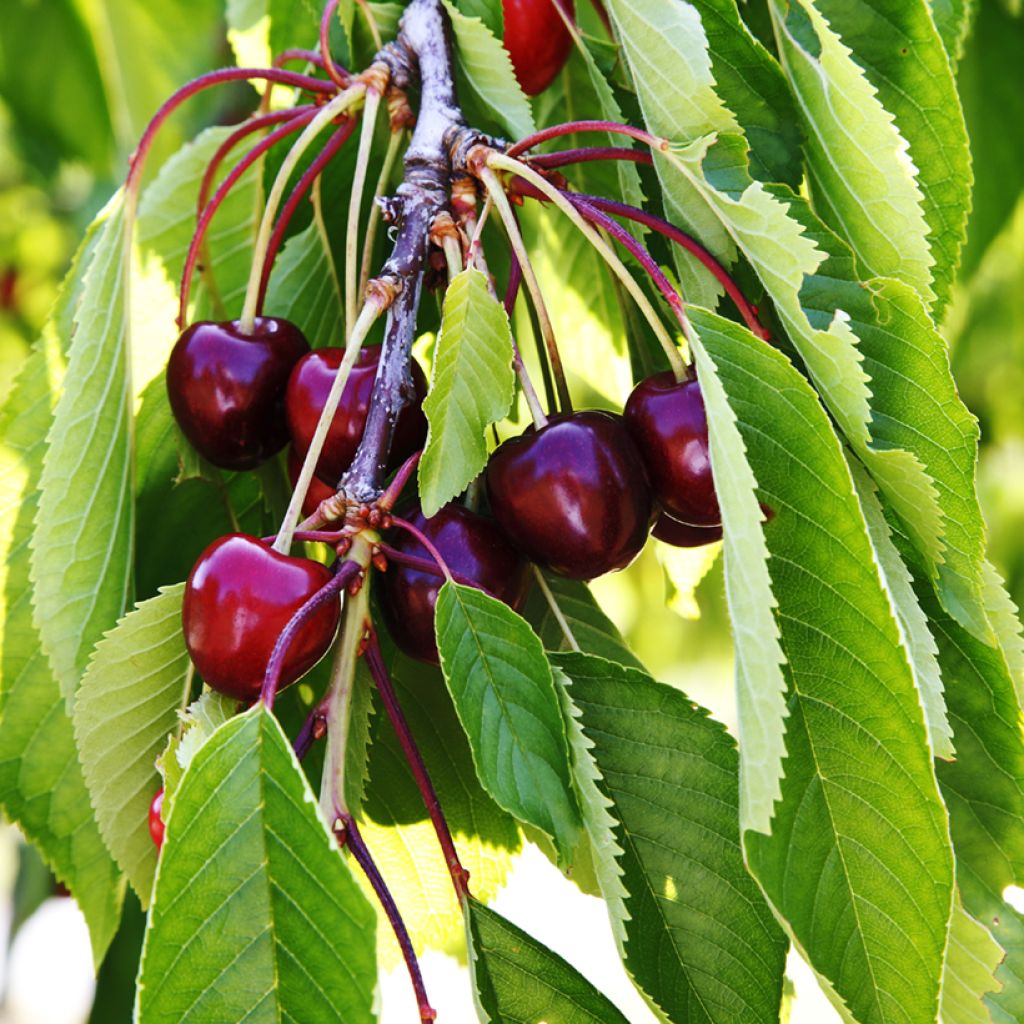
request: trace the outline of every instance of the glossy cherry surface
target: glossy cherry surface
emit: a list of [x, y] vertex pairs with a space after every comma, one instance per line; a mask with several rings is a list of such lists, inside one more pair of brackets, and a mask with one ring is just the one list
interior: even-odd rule
[[[317, 468], [317, 475], [328, 482], [336, 482], [351, 463], [364, 432], [380, 354], [380, 346], [370, 346], [362, 349], [346, 383], [339, 405], [331, 424]], [[313, 350], [295, 365], [288, 383], [286, 401], [288, 427], [297, 451], [302, 455], [308, 450], [322, 410], [344, 355], [343, 348], [330, 347]], [[421, 367], [413, 360], [412, 369], [416, 401], [405, 406], [397, 421], [392, 442], [389, 468], [395, 469], [424, 444], [428, 425], [420, 405], [427, 390], [427, 382]]]
[[148, 826], [151, 837], [159, 852], [162, 846], [164, 838], [165, 826], [161, 816], [162, 804], [165, 790], [161, 787], [154, 796], [148, 811]]
[[[528, 95], [537, 95], [549, 86], [565, 64], [572, 49], [572, 39], [552, 0], [503, 0], [504, 28], [504, 45], [509, 54], [519, 84]], [[573, 0], [563, 0], [563, 8], [571, 18], [574, 13]]]
[[675, 519], [663, 511], [659, 516], [652, 530], [652, 536], [672, 546], [686, 548], [699, 547], [722, 539], [723, 533], [721, 526], [693, 526]]
[[[302, 513], [305, 518], [315, 513], [321, 502], [337, 493], [334, 488], [314, 474], [302, 504]], [[294, 489], [301, 470], [303, 460], [293, 445], [288, 448], [287, 468], [290, 482]]]
[[721, 520], [711, 469], [707, 420], [698, 381], [689, 379], [678, 383], [669, 371], [651, 376], [636, 385], [625, 406], [624, 418], [644, 459], [655, 498], [674, 519], [695, 526], [717, 526]]
[[[246, 702], [258, 697], [275, 642], [295, 612], [332, 578], [328, 569], [320, 563], [279, 553], [253, 536], [232, 533], [209, 544], [196, 563], [186, 585], [183, 608], [183, 625], [186, 644], [199, 674], [213, 689]], [[318, 608], [296, 635], [287, 654], [280, 684], [281, 689], [301, 677], [324, 655], [334, 636], [339, 618], [339, 603], [331, 600]]]
[[[447, 504], [428, 520], [418, 509], [404, 516], [431, 540], [452, 572], [472, 582], [518, 611], [524, 599], [528, 582], [528, 566], [507, 540], [496, 523], [457, 504]], [[434, 628], [434, 609], [443, 578], [392, 562], [381, 578], [381, 607], [390, 632], [401, 650], [412, 657], [437, 664], [438, 658]], [[408, 554], [431, 560], [431, 556], [418, 540], [406, 531], [395, 528], [388, 538], [393, 547]]]
[[627, 566], [641, 550], [649, 532], [652, 509], [651, 493], [642, 461], [620, 416], [602, 411], [585, 411], [551, 419], [543, 428], [506, 441], [492, 454], [486, 475], [489, 500], [495, 518], [515, 545], [532, 560], [570, 578], [589, 579]]
[[203, 321], [190, 325], [178, 338], [168, 362], [166, 380], [170, 403], [177, 422], [195, 449], [212, 464], [230, 470], [252, 469], [283, 448], [288, 439], [284, 408], [285, 389], [293, 366], [310, 348], [299, 329], [286, 320], [269, 317], [257, 318], [252, 335], [242, 334], [236, 321], [223, 323]]

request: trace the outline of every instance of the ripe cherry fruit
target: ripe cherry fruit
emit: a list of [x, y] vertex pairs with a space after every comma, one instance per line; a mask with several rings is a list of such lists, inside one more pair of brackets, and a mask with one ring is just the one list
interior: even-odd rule
[[[193, 567], [186, 585], [183, 608], [183, 626], [187, 649], [202, 679], [214, 689], [245, 702], [258, 698], [270, 657], [279, 635], [298, 609], [333, 578], [329, 570], [319, 562], [281, 554], [255, 537], [234, 533], [218, 539], [207, 547]], [[283, 688], [303, 676], [328, 650], [339, 621], [339, 602], [332, 600], [321, 605], [297, 632], [286, 655], [279, 688]]]
[[[504, 45], [509, 54], [517, 80], [527, 95], [537, 95], [549, 86], [565, 64], [572, 47], [572, 38], [555, 5], [556, 0], [503, 0], [504, 28]], [[574, 15], [574, 0], [558, 0], [569, 17]]]
[[652, 530], [652, 536], [671, 546], [686, 548], [699, 547], [722, 539], [723, 531], [721, 526], [693, 526], [675, 519], [665, 512], [661, 512]]
[[532, 560], [570, 578], [589, 579], [627, 566], [644, 546], [650, 527], [653, 504], [643, 463], [620, 416], [605, 411], [586, 411], [552, 418], [545, 426], [504, 442], [492, 455], [486, 473], [489, 501], [496, 520], [516, 546]]
[[[380, 346], [370, 346], [362, 349], [346, 383], [339, 405], [331, 424], [317, 468], [317, 475], [326, 481], [336, 482], [351, 463], [364, 431], [380, 355]], [[309, 448], [321, 413], [344, 356], [344, 348], [328, 347], [311, 351], [295, 365], [287, 385], [286, 404], [288, 427], [297, 451], [303, 455]], [[420, 407], [427, 390], [426, 378], [419, 363], [412, 361], [412, 372], [416, 399], [404, 407], [396, 424], [392, 442], [389, 467], [395, 469], [424, 444], [428, 425]]]
[[636, 385], [625, 406], [624, 419], [641, 453], [649, 475], [654, 497], [672, 518], [689, 525], [708, 527], [720, 525], [721, 518], [712, 475], [707, 421], [699, 384], [694, 378], [677, 382], [670, 371], [651, 376]]
[[[457, 504], [447, 504], [428, 520], [418, 508], [406, 516], [435, 546], [453, 574], [470, 581], [518, 611], [525, 597], [528, 580], [526, 564], [505, 537], [496, 523]], [[390, 632], [400, 649], [411, 657], [436, 664], [438, 659], [434, 627], [434, 607], [444, 578], [403, 566], [394, 561], [381, 578], [382, 610]], [[393, 546], [401, 552], [430, 560], [431, 556], [414, 536], [397, 528], [390, 539]]]
[[243, 334], [237, 322], [197, 322], [181, 333], [168, 362], [166, 381], [170, 402], [175, 418], [191, 444], [205, 459], [219, 467], [231, 470], [253, 469], [285, 446], [288, 436], [284, 410], [285, 389], [293, 365], [310, 347], [297, 326], [280, 318], [257, 317], [252, 335]]
[[164, 839], [165, 825], [161, 816], [164, 789], [162, 786], [154, 796], [148, 811], [148, 826], [151, 837], [158, 851], [161, 849]]

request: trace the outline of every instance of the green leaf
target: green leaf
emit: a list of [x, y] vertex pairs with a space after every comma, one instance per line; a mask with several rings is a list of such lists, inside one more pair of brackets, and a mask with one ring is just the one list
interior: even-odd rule
[[485, 435], [489, 426], [507, 416], [514, 398], [515, 377], [512, 368], [512, 337], [506, 312], [490, 292], [485, 274], [472, 268], [460, 272], [449, 284], [444, 301], [442, 322], [434, 353], [432, 380], [422, 407], [429, 424], [428, 436], [418, 470], [420, 494], [424, 514], [431, 517], [447, 502], [459, 494], [485, 468], [488, 452]]
[[471, 949], [470, 962], [481, 1021], [498, 1024], [629, 1024], [623, 1014], [567, 962], [501, 916], [473, 898], [466, 902], [468, 932]]
[[990, 1024], [992, 1017], [984, 1002], [984, 996], [1001, 988], [995, 973], [1003, 957], [1003, 951], [994, 940], [988, 930], [968, 914], [957, 900], [951, 924], [950, 941], [944, 968], [940, 1018], [943, 1024]]
[[[785, 4], [772, 0], [772, 15], [783, 67], [797, 97], [806, 142], [804, 148], [810, 187], [815, 207], [824, 220], [849, 242], [868, 275], [894, 278], [911, 285], [930, 306], [936, 298], [932, 285], [935, 260], [928, 244], [929, 227], [923, 210], [924, 196], [894, 116], [882, 105], [876, 89], [821, 12], [808, 0], [793, 0]], [[893, 29], [888, 27], [883, 41], [889, 44]]]
[[279, 724], [260, 704], [224, 725], [200, 750], [183, 778], [169, 819], [159, 865], [140, 972], [136, 1012], [140, 1024], [218, 1020], [327, 1020], [358, 1024], [370, 1023], [376, 976], [373, 947], [375, 915], [349, 873], [331, 833], [317, 814], [316, 802]]
[[334, 266], [321, 222], [316, 220], [289, 240], [276, 260], [267, 290], [266, 309], [274, 311], [274, 315], [289, 319], [299, 327], [314, 348], [338, 343], [344, 336], [344, 314]]
[[479, 780], [500, 807], [551, 836], [565, 861], [576, 843], [579, 827], [579, 813], [572, 794], [568, 747], [562, 717], [550, 667], [540, 642], [527, 623], [504, 604], [478, 590], [446, 580], [438, 596], [435, 612], [435, 628], [442, 669], [460, 720], [468, 736]]
[[34, 351], [30, 354], [0, 415], [0, 542], [2, 587], [0, 591], [0, 806], [6, 819], [16, 823], [79, 902], [89, 926], [95, 964], [100, 963], [118, 925], [123, 891], [116, 867], [105, 846], [93, 816], [74, 741], [72, 725], [60, 688], [46, 657], [32, 616], [29, 544], [38, 504], [38, 486], [47, 430], [50, 425], [72, 327], [72, 314], [81, 289], [80, 264], [88, 261], [97, 235], [91, 230], [76, 257], [55, 310]]
[[693, 0], [693, 5], [700, 14], [712, 61], [711, 70], [718, 92], [728, 109], [734, 112], [739, 125], [751, 146], [751, 174], [760, 181], [785, 183], [795, 189], [799, 187], [803, 174], [800, 131], [795, 100], [777, 61], [751, 33], [742, 21], [735, 0]]
[[963, 54], [965, 42], [970, 32], [974, 8], [979, 6], [977, 0], [928, 0], [928, 6], [951, 65], [955, 69]]
[[[775, 515], [762, 526], [789, 690], [785, 770], [770, 836], [748, 831], [743, 835], [749, 863], [764, 890], [814, 968], [829, 981], [854, 1018], [864, 1023], [935, 1021], [953, 894], [952, 863], [945, 810], [938, 794], [922, 707], [839, 442], [813, 391], [782, 355], [734, 324], [702, 311], [693, 311], [698, 372], [704, 389], [715, 374], [733, 411], [758, 487], [757, 496]], [[736, 468], [718, 461], [711, 447], [716, 485]], [[731, 503], [722, 502], [725, 537], [733, 530]], [[726, 573], [736, 571], [726, 544]]]
[[[614, 868], [598, 872], [628, 970], [641, 990], [667, 1020], [753, 1022], [774, 1020], [778, 1015], [787, 942], [756, 885], [744, 866], [738, 823], [739, 784], [736, 745], [724, 728], [677, 690], [657, 683], [644, 673], [582, 654], [563, 654], [554, 660], [563, 671], [573, 715], [573, 747], [577, 785], [595, 788], [583, 806], [595, 807], [603, 797], [612, 820], [609, 827], [598, 814], [585, 817], [592, 845], [614, 859]], [[619, 876], [608, 889], [613, 870]]]
[[489, 117], [515, 138], [531, 134], [535, 129], [532, 110], [515, 77], [508, 52], [500, 41], [480, 18], [466, 16], [449, 0], [444, 0], [444, 6], [451, 20], [460, 66], [472, 91], [483, 106]]
[[[580, 649], [585, 653], [599, 656], [620, 665], [643, 669], [643, 665], [629, 648], [616, 627], [601, 609], [586, 583], [545, 573], [544, 578], [560, 611]], [[548, 651], [568, 651], [571, 645], [550, 605], [538, 587], [532, 587], [523, 613]]]
[[929, 242], [934, 259], [933, 287], [938, 299], [933, 312], [938, 320], [950, 294], [966, 234], [967, 218], [971, 203], [972, 178], [967, 133], [948, 55], [924, 0], [814, 0], [821, 14], [844, 44], [851, 49], [853, 58], [877, 93], [879, 102], [893, 115], [895, 126], [909, 145], [909, 153], [923, 197], [923, 210], [929, 233]]
[[98, 644], [78, 692], [74, 714], [76, 738], [92, 805], [105, 841], [146, 909], [148, 905], [157, 863], [156, 850], [148, 831], [147, 808], [162, 783], [155, 763], [189, 698], [193, 672], [182, 635], [181, 608], [184, 585], [180, 584], [137, 606]]

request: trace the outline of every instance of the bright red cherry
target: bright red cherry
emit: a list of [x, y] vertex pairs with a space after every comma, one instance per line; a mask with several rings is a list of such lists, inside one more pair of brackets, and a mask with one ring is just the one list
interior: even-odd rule
[[[327, 481], [337, 481], [352, 461], [364, 431], [380, 355], [380, 346], [370, 346], [362, 349], [346, 383], [318, 464], [317, 475]], [[295, 365], [287, 386], [286, 405], [289, 430], [297, 451], [302, 455], [308, 450], [322, 410], [344, 355], [343, 348], [327, 347], [313, 350]], [[423, 445], [426, 437], [427, 423], [420, 406], [427, 389], [426, 378], [420, 365], [413, 360], [412, 369], [416, 400], [406, 405], [398, 418], [392, 442], [389, 468], [396, 468]]]
[[545, 427], [505, 441], [492, 455], [485, 476], [493, 515], [515, 545], [532, 560], [570, 578], [589, 579], [627, 566], [643, 547], [651, 525], [652, 499], [643, 463], [620, 416], [605, 411], [586, 411], [552, 418]]
[[168, 362], [166, 378], [170, 403], [177, 422], [195, 449], [212, 464], [230, 470], [252, 469], [283, 448], [288, 439], [284, 410], [285, 389], [293, 365], [310, 349], [305, 338], [296, 326], [280, 318], [258, 317], [251, 335], [242, 334], [237, 322], [197, 322], [181, 333]]
[[[183, 608], [183, 626], [187, 648], [202, 679], [215, 690], [243, 701], [257, 699], [275, 642], [295, 612], [333, 577], [324, 564], [279, 553], [255, 537], [234, 533], [218, 539], [207, 547], [194, 566], [186, 585]], [[281, 689], [304, 675], [325, 654], [336, 632], [339, 618], [339, 601], [329, 601], [320, 606], [297, 633], [287, 653], [280, 683]]]
[[151, 837], [159, 852], [163, 844], [165, 827], [161, 814], [164, 791], [162, 786], [154, 796], [149, 808], [148, 817], [148, 826]]
[[[302, 505], [302, 515], [307, 517], [313, 514], [317, 509], [322, 501], [335, 495], [337, 490], [314, 474]], [[288, 450], [287, 467], [289, 478], [293, 488], [296, 484], [301, 470], [303, 460], [296, 450], [294, 445], [290, 445]]]
[[[565, 64], [572, 48], [572, 39], [552, 0], [503, 0], [504, 26], [504, 45], [509, 54], [519, 84], [528, 95], [537, 95], [549, 86]], [[571, 18], [574, 14], [574, 0], [561, 0], [563, 8]]]
[[647, 468], [655, 498], [666, 512], [681, 522], [695, 526], [718, 526], [721, 520], [711, 469], [707, 420], [699, 384], [692, 378], [677, 383], [672, 373], [668, 371], [651, 376], [637, 384], [626, 403], [623, 415]]
[[702, 546], [722, 539], [723, 533], [721, 526], [693, 526], [675, 519], [663, 511], [659, 516], [652, 530], [652, 536], [672, 546], [687, 548]]
[[[406, 517], [431, 540], [452, 572], [474, 583], [518, 611], [525, 597], [528, 581], [528, 566], [510, 544], [495, 522], [456, 504], [447, 504], [428, 520], [418, 508]], [[394, 561], [381, 578], [381, 606], [390, 632], [401, 650], [412, 657], [436, 664], [438, 660], [434, 627], [434, 610], [438, 593], [445, 580], [437, 576], [402, 566]], [[389, 538], [398, 551], [430, 560], [431, 556], [415, 537], [397, 528]]]

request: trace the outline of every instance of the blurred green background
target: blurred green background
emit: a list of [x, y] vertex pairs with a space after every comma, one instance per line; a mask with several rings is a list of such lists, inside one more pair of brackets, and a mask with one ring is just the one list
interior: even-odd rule
[[[223, 23], [224, 0], [0, 0], [0, 402], [41, 328], [81, 232], [123, 176], [128, 157], [148, 117], [177, 84], [208, 68], [234, 62]], [[1019, 606], [1024, 602], [1024, 201], [1024, 21], [1020, 0], [979, 0], [958, 73], [974, 156], [975, 195], [960, 283], [944, 326], [962, 396], [983, 425], [978, 484], [989, 527], [992, 556]], [[596, 582], [597, 596], [656, 676], [677, 684], [731, 725], [733, 717], [731, 649], [720, 565], [713, 552], [667, 554], [651, 545], [629, 571]], [[606, 319], [572, 285], [547, 290], [578, 404], [620, 405], [629, 385], [628, 364], [613, 342]], [[189, 106], [163, 135], [151, 167], [204, 124], [235, 121], [254, 104], [255, 94], [240, 86]], [[16, 846], [7, 862], [0, 883], [16, 894], [11, 934], [40, 895], [51, 890], [49, 875], [32, 852]], [[131, 961], [138, 938], [139, 912], [129, 907], [124, 962], [113, 956], [99, 992], [117, 1000], [130, 993]], [[545, 281], [558, 281], [567, 262], [561, 235], [538, 253], [538, 268]], [[120, 1020], [126, 1007], [99, 1003], [93, 1020]], [[763, 16], [760, 0], [749, 0], [739, 6], [751, 20]], [[535, 225], [542, 240], [545, 224]]]

